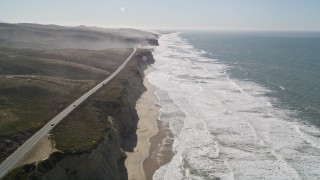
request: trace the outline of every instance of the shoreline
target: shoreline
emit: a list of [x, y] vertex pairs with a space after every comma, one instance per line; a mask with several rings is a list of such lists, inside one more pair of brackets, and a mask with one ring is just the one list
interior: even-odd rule
[[174, 140], [173, 135], [170, 130], [169, 128], [169, 124], [164, 122], [157, 119], [157, 126], [159, 130], [157, 134], [150, 138], [149, 140], [151, 144], [149, 151], [149, 156], [144, 160], [143, 164], [145, 175], [147, 180], [152, 180], [152, 178], [155, 172], [162, 166], [170, 162], [173, 158], [174, 154], [172, 150], [172, 145]]
[[149, 67], [145, 72], [146, 75], [143, 81], [144, 86], [146, 87], [146, 91], [142, 94], [140, 98], [137, 102], [136, 108], [139, 118], [138, 127], [136, 132], [137, 136], [137, 145], [134, 149], [134, 152], [127, 152], [127, 157], [125, 161], [125, 165], [127, 169], [128, 177], [129, 180], [151, 180], [156, 170], [157, 170], [162, 166], [170, 162], [174, 154], [172, 150], [173, 136], [169, 128], [169, 124], [159, 120], [160, 114], [160, 106], [155, 102], [159, 100], [155, 94], [156, 88], [147, 80], [146, 76], [152, 71], [152, 67]]
[[154, 94], [155, 90], [155, 87], [149, 83], [146, 77], [152, 69], [152, 67], [148, 67], [145, 71], [145, 76], [143, 80], [143, 83], [146, 89], [146, 90], [141, 96], [139, 100], [137, 101], [136, 108], [139, 119], [136, 132], [137, 136], [137, 144], [135, 148], [134, 147], [134, 152], [127, 152], [127, 157], [125, 161], [125, 165], [127, 169], [128, 177], [129, 180], [137, 179], [141, 180], [145, 180], [146, 178], [143, 166], [144, 161], [149, 155], [150, 145], [151, 147], [150, 138], [158, 133], [157, 121], [156, 120], [159, 116], [159, 108], [156, 104], [157, 98]]

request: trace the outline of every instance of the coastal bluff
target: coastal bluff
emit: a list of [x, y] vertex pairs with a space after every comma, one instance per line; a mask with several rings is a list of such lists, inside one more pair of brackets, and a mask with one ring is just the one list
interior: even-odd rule
[[[153, 33], [130, 28], [113, 29], [85, 26], [68, 27], [64, 26], [23, 23], [14, 24], [0, 23], [0, 146], [0, 163], [4, 160], [53, 118], [80, 97], [109, 76], [127, 59], [136, 45], [145, 46], [158, 46], [158, 35]], [[146, 89], [143, 84], [144, 72], [154, 61], [151, 49], [139, 48], [125, 67], [110, 81], [81, 104], [77, 104], [75, 110], [57, 124], [52, 124], [52, 131], [35, 144], [33, 148], [15, 163], [13, 168], [8, 169], [8, 174], [2, 179], [128, 179], [127, 170], [125, 164], [126, 154], [134, 151], [137, 142], [138, 116], [135, 108], [137, 101]]]
[[[16, 169], [9, 173], [5, 179], [83, 179], [128, 179], [124, 161], [126, 157], [125, 152], [133, 151], [136, 141], [132, 140], [132, 136], [136, 133], [138, 118], [135, 106], [137, 101], [141, 95], [145, 90], [143, 83], [144, 71], [154, 60], [151, 51], [142, 49], [138, 51], [134, 57], [117, 77], [111, 83], [106, 85], [107, 91], [110, 90], [110, 94], [106, 93], [105, 96], [111, 96], [113, 97], [92, 98], [85, 103], [93, 103], [99, 110], [99, 117], [104, 122], [107, 127], [102, 139], [96, 139], [100, 142], [94, 145], [89, 149], [72, 151], [72, 147], [66, 151], [61, 151], [58, 146], [57, 151], [51, 154], [48, 159], [35, 163], [25, 165]], [[118, 86], [121, 85], [121, 88], [115, 88], [111, 86]], [[126, 138], [130, 136], [130, 144]], [[115, 90], [120, 92], [114, 92]]]

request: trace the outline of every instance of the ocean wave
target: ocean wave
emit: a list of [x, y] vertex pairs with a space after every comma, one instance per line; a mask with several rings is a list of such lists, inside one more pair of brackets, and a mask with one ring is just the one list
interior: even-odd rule
[[277, 108], [271, 104], [274, 100], [265, 95], [271, 91], [250, 81], [241, 81], [230, 78], [226, 70], [230, 67], [217, 60], [202, 56], [204, 52], [196, 49], [186, 40], [181, 38], [177, 33], [163, 35], [160, 39], [160, 46], [155, 49], [154, 56], [156, 60], [153, 71], [147, 77], [150, 83], [156, 86], [160, 107], [160, 120], [168, 122], [174, 138], [173, 149], [175, 154], [171, 162], [157, 170], [153, 177], [155, 179], [213, 179], [217, 178], [226, 179], [262, 179], [320, 179], [320, 170], [319, 129], [301, 124], [291, 116], [293, 111]]

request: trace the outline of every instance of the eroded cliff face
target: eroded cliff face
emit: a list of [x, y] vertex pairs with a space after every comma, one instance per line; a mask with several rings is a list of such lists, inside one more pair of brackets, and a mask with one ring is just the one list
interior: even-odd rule
[[114, 130], [109, 130], [106, 134], [103, 142], [95, 149], [92, 152], [88, 153], [61, 154], [61, 158], [56, 164], [49, 159], [50, 164], [53, 168], [43, 169], [48, 172], [43, 174], [43, 179], [51, 180], [60, 179], [120, 179], [120, 174], [118, 166], [121, 160], [125, 157], [121, 151], [119, 142], [119, 138], [117, 134]]
[[137, 127], [138, 118], [135, 107], [137, 101], [145, 90], [143, 85], [144, 71], [154, 60], [151, 52], [146, 50], [139, 50], [133, 59], [128, 64], [124, 70], [112, 81], [117, 81], [123, 83], [123, 88], [121, 92], [121, 96], [115, 102], [105, 101], [101, 100], [101, 101], [94, 102], [101, 110], [101, 115], [106, 120], [109, 127], [105, 134], [104, 138], [98, 146], [93, 148], [93, 150], [84, 152], [54, 152], [47, 160], [34, 164], [26, 165], [17, 169], [6, 178], [10, 179], [12, 178], [17, 179], [45, 179], [49, 180], [62, 179], [75, 179], [79, 180], [84, 179], [110, 179], [114, 180], [119, 179], [127, 179], [127, 173], [124, 165], [124, 161], [126, 157], [124, 151], [133, 151], [137, 141], [135, 134]]

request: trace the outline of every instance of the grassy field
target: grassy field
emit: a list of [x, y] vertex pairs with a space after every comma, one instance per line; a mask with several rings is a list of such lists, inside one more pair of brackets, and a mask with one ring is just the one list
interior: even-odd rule
[[0, 136], [6, 136], [15, 135], [20, 133], [33, 132], [41, 127], [51, 118], [68, 105], [76, 98], [96, 83], [93, 81], [59, 81], [59, 79], [54, 80], [49, 78], [42, 77], [42, 79], [34, 77], [31, 79], [27, 79], [22, 77], [18, 77], [10, 76], [12, 77], [0, 76], [0, 119], [1, 123], [0, 130]]
[[[77, 110], [73, 112], [65, 119], [61, 123], [57, 125], [51, 133], [52, 137], [56, 144], [56, 148], [64, 153], [78, 153], [89, 152], [97, 146], [103, 140], [107, 130], [111, 129], [113, 123], [111, 117], [105, 110], [106, 107], [111, 107], [115, 104], [119, 103], [125, 85], [124, 81], [116, 78], [100, 90], [87, 101], [80, 105]], [[16, 168], [12, 171], [4, 178], [9, 180], [18, 179], [41, 179], [41, 176], [35, 172], [36, 168], [42, 165], [31, 164]], [[51, 155], [50, 158], [55, 159]], [[43, 163], [47, 163], [45, 160]]]
[[[124, 61], [132, 51], [132, 47], [137, 43], [146, 42], [157, 44], [157, 35], [139, 30], [127, 29], [116, 30], [112, 29], [85, 27], [65, 27], [53, 25], [21, 24], [12, 24], [0, 23], [0, 156], [0, 163], [39, 129], [71, 103], [115, 71]], [[136, 117], [132, 112], [137, 97], [141, 93], [136, 90], [142, 87], [138, 85], [141, 78], [136, 66], [131, 61], [125, 71], [115, 78], [81, 105], [65, 119], [54, 128], [51, 134], [59, 151], [50, 155], [50, 160], [59, 161], [64, 155], [77, 153], [87, 152], [95, 148], [107, 135], [108, 140], [114, 138], [105, 131], [112, 129], [112, 134], [123, 136], [118, 131], [134, 132], [136, 128], [134, 124]], [[16, 168], [8, 174], [7, 179], [41, 179], [36, 169], [42, 166], [50, 170], [46, 160]], [[125, 119], [122, 123], [116, 119]], [[132, 77], [133, 81], [126, 81]], [[124, 129], [129, 124], [129, 129]], [[135, 119], [131, 119], [133, 114]]]
[[[61, 123], [56, 126], [52, 133], [53, 138], [56, 144], [57, 149], [64, 152], [78, 152], [89, 151], [94, 148], [103, 140], [107, 130], [118, 126], [120, 122], [113, 118], [119, 115], [121, 106], [124, 97], [125, 91], [131, 93], [129, 94], [135, 96], [134, 94], [141, 90], [142, 81], [136, 65], [137, 59], [142, 52], [139, 51], [132, 61], [123, 69], [121, 73], [105, 86], [92, 96], [83, 104], [79, 106], [77, 110], [72, 113], [65, 119]], [[131, 121], [127, 120], [123, 119], [120, 121]], [[141, 82], [137, 82], [139, 79]], [[135, 103], [134, 101], [129, 103]], [[130, 106], [127, 103], [126, 106]], [[138, 89], [140, 90], [133, 90]]]
[[72, 151], [80, 152], [89, 151], [97, 146], [104, 138], [105, 134], [108, 129], [112, 128], [112, 120], [110, 114], [106, 113], [105, 108], [114, 104], [119, 104], [119, 102], [123, 88], [122, 84], [113, 80], [112, 82], [99, 91], [85, 102], [79, 106], [77, 110], [72, 113], [65, 119], [61, 123], [56, 126], [52, 132], [53, 138], [56, 144], [56, 148], [61, 151], [66, 152], [74, 152]]
[[[110, 135], [110, 129], [114, 135], [119, 136], [118, 140], [121, 145], [121, 139], [137, 129], [137, 115], [134, 111], [135, 103], [144, 90], [141, 71], [146, 67], [147, 63], [136, 64], [147, 54], [145, 51], [138, 51], [136, 55], [118, 75], [102, 88], [88, 99], [56, 126], [51, 132], [51, 136], [56, 146], [59, 151], [51, 154], [47, 160], [36, 163], [28, 164], [12, 170], [4, 179], [40, 179], [52, 168], [53, 164], [58, 163], [62, 158], [70, 155], [79, 156], [83, 153], [89, 153], [99, 145], [104, 139], [112, 140], [113, 136]], [[48, 116], [58, 113], [56, 112], [49, 112], [50, 108], [56, 108], [55, 101], [51, 98], [51, 102], [45, 102], [51, 97], [57, 98], [60, 94], [63, 100], [74, 99], [80, 92], [88, 90], [97, 81], [91, 80], [85, 80], [67, 79], [48, 76], [23, 75], [8, 76], [1, 76], [0, 80], [7, 88], [19, 84], [23, 87], [30, 82], [33, 87], [41, 86], [40, 90], [33, 89], [29, 92], [35, 93], [37, 98], [32, 99], [30, 95], [24, 94], [20, 96], [24, 98], [28, 97], [33, 102], [37, 99], [42, 99], [47, 105], [43, 107], [43, 112], [38, 112], [35, 107], [36, 112]], [[16, 121], [23, 122], [13, 113], [9, 114], [6, 110], [6, 115], [11, 117], [7, 124], [12, 124]], [[27, 124], [25, 128], [30, 128], [31, 124]], [[10, 100], [2, 101], [9, 104]], [[13, 88], [4, 92], [11, 92]], [[4, 99], [10, 96], [5, 94]], [[24, 90], [25, 94], [30, 91]], [[11, 82], [13, 81], [19, 81], [19, 83]], [[114, 160], [117, 164], [118, 159]], [[5, 81], [6, 78], [10, 83]], [[33, 119], [37, 119], [35, 115]]]
[[54, 50], [50, 51], [40, 50], [22, 49], [0, 48], [0, 74], [5, 75], [34, 75], [51, 76], [69, 79], [84, 79], [101, 80], [112, 73], [116, 67], [122, 64], [126, 57], [131, 53], [131, 49], [119, 49], [99, 50], [101, 51], [93, 50]]
[[[24, 49], [0, 48], [0, 149], [0, 161], [2, 160], [21, 144], [25, 139], [39, 129], [62, 110], [83, 94], [90, 89], [96, 84], [110, 75], [126, 58], [130, 54], [131, 49], [88, 50], [54, 50], [50, 51], [44, 50]], [[100, 122], [93, 122], [98, 112], [94, 104], [88, 103], [83, 105], [84, 111], [78, 113], [75, 117], [82, 117], [91, 122], [97, 133], [104, 131], [107, 126]], [[75, 123], [80, 131], [88, 131], [92, 129], [85, 129], [85, 123]], [[94, 140], [89, 139], [86, 141], [89, 147]], [[20, 138], [22, 134], [25, 138]], [[58, 132], [57, 138], [60, 136]]]

